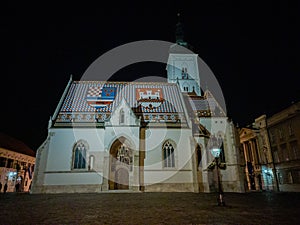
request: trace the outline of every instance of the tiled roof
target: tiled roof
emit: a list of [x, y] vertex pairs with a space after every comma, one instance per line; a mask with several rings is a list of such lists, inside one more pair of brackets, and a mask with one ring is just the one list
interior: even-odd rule
[[115, 82], [93, 81], [73, 81], [70, 86], [66, 95], [63, 101], [56, 119], [56, 122], [62, 122], [67, 123], [75, 120], [85, 122], [106, 121], [114, 110], [121, 102], [123, 98], [136, 114], [143, 114], [145, 119], [150, 121], [154, 118], [159, 118], [167, 122], [175, 122], [179, 120], [186, 120], [184, 114], [183, 103], [181, 99], [181, 95], [180, 90], [176, 84], [148, 82]]
[[215, 116], [224, 116], [226, 115], [224, 111], [220, 106], [217, 101], [209, 91], [206, 91], [203, 97], [197, 96], [189, 96], [188, 98], [189, 104], [190, 104], [193, 111], [202, 112], [204, 111], [209, 112], [208, 116], [211, 116], [211, 114]]
[[190, 103], [192, 107], [192, 108], [194, 111], [203, 110], [210, 110], [210, 106], [208, 101], [206, 100], [208, 99], [190, 99]]
[[1, 133], [0, 134], [0, 147], [9, 150], [24, 154], [26, 155], [35, 157], [35, 155], [36, 155], [34, 151], [21, 141], [8, 135]]

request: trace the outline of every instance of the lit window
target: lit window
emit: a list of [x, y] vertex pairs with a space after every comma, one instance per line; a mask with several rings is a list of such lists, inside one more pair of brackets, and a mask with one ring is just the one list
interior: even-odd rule
[[75, 146], [75, 147], [73, 151], [73, 169], [85, 169], [86, 167], [86, 158], [87, 148], [86, 144], [85, 144], [81, 141], [79, 141]]
[[174, 148], [172, 144], [168, 141], [164, 144], [163, 149], [163, 155], [164, 163], [164, 167], [169, 168], [174, 168], [175, 166], [175, 165]]

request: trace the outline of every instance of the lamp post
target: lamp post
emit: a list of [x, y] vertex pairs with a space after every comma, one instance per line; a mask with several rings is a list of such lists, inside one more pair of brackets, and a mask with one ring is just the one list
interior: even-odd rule
[[213, 148], [212, 147], [211, 152], [215, 159], [215, 164], [217, 175], [218, 189], [218, 193], [217, 202], [219, 206], [225, 206], [224, 195], [224, 194], [221, 182], [220, 173], [219, 169], [221, 164], [220, 161], [220, 157], [221, 149], [219, 148]]

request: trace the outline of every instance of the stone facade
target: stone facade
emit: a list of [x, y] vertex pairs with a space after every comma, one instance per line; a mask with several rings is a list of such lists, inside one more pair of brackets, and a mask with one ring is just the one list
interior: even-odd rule
[[299, 125], [300, 123], [300, 103], [296, 103], [275, 114], [268, 118], [265, 114], [257, 118], [256, 118], [253, 124], [247, 127], [240, 129], [240, 138], [244, 151], [245, 160], [248, 166], [245, 167], [245, 174], [246, 174], [248, 190], [264, 190], [287, 191], [300, 191], [300, 149], [299, 151], [300, 135]]
[[298, 102], [277, 113], [273, 115], [269, 118], [267, 118], [267, 126], [269, 134], [270, 140], [270, 144], [272, 151], [272, 155], [274, 162], [275, 170], [277, 177], [277, 188], [280, 191], [300, 191], [300, 150], [299, 146], [300, 142], [300, 102]]

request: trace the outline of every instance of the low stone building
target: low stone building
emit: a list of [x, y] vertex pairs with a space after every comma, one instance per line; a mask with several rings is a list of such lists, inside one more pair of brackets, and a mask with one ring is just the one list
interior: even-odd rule
[[273, 115], [267, 119], [267, 126], [269, 134], [270, 144], [276, 172], [277, 178], [277, 188], [281, 191], [300, 191], [300, 102], [298, 102], [293, 104], [285, 109]]
[[[35, 158], [35, 152], [27, 146], [22, 142], [14, 138], [0, 132], [0, 181], [2, 185], [2, 193], [4, 188], [5, 183], [7, 183], [7, 192], [23, 191], [26, 192], [30, 189], [33, 176], [34, 172]], [[18, 187], [18, 190], [15, 188]]]

